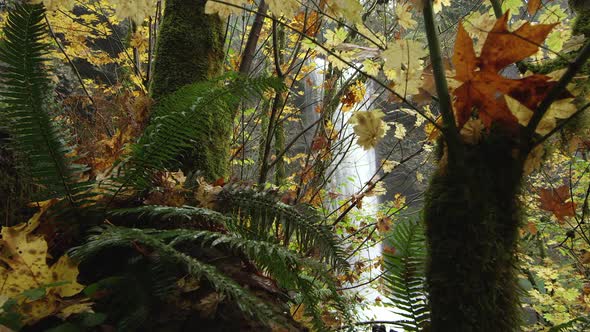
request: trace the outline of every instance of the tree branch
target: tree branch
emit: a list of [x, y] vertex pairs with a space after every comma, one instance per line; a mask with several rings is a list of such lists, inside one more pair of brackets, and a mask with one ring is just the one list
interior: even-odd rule
[[250, 31], [240, 65], [239, 70], [240, 73], [246, 75], [249, 73], [251, 65], [253, 61], [257, 45], [263, 25], [264, 20], [266, 11], [267, 11], [268, 7], [264, 0], [261, 0], [260, 4]]
[[443, 125], [442, 130], [445, 136], [449, 149], [449, 153], [456, 153], [460, 146], [460, 140], [452, 108], [451, 100], [445, 75], [445, 71], [442, 59], [439, 41], [434, 20], [434, 14], [433, 5], [431, 0], [426, 0], [423, 9], [425, 27], [430, 55], [439, 103], [440, 110], [443, 120]]
[[[567, 86], [578, 72], [579, 72], [590, 56], [590, 43], [589, 41], [580, 52], [575, 61], [569, 65], [567, 70], [558, 82], [549, 92], [537, 108], [532, 117], [525, 130], [525, 138], [524, 142], [529, 142], [531, 138], [534, 134], [538, 125], [550, 107], [552, 103], [560, 97], [566, 89]], [[531, 143], [529, 148], [533, 146]]]
[[501, 3], [500, 4], [499, 0], [490, 0], [495, 14], [496, 18], [500, 18], [503, 14]]

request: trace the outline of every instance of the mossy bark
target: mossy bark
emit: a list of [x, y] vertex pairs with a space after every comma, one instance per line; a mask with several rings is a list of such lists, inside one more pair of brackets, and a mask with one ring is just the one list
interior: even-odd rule
[[216, 76], [221, 72], [223, 61], [223, 25], [218, 15], [208, 15], [204, 13], [206, 0], [167, 0], [165, 6], [157, 44], [151, 93], [155, 99], [175, 91], [182, 86], [209, 79]]
[[[219, 75], [222, 69], [224, 56], [223, 23], [217, 15], [207, 15], [204, 11], [206, 0], [167, 0], [165, 7], [157, 45], [151, 89], [151, 95], [156, 100], [177, 90], [183, 86], [207, 80]], [[203, 110], [199, 120], [203, 123], [202, 134], [197, 141], [197, 145], [192, 151], [188, 151], [181, 157], [182, 169], [185, 173], [199, 172], [210, 181], [227, 175], [228, 168], [230, 135], [234, 111], [222, 112]]]
[[514, 146], [507, 140], [503, 141], [483, 142], [476, 146], [465, 146], [463, 159], [448, 164], [445, 155], [439, 164], [439, 168], [433, 177], [426, 195], [425, 218], [429, 248], [429, 260], [427, 272], [431, 311], [431, 331], [437, 332], [488, 331], [513, 331], [519, 329], [520, 311], [515, 270], [515, 254], [518, 236], [519, 212], [516, 196], [522, 179], [522, 160], [513, 156]]

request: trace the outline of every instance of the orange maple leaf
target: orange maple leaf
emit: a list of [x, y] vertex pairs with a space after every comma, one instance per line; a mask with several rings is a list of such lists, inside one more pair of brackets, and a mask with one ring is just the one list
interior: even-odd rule
[[569, 185], [563, 185], [557, 188], [540, 188], [540, 208], [547, 211], [552, 212], [559, 221], [563, 222], [564, 218], [568, 216], [574, 216], [576, 204], [573, 202], [565, 202], [570, 198]]
[[[534, 15], [542, 6], [542, 1], [540, 0], [528, 0], [528, 12], [530, 15]], [[549, 0], [546, 2], [550, 2], [554, 0]]]
[[[474, 110], [487, 129], [495, 122], [509, 129], [514, 130], [518, 129], [518, 122], [505, 103], [503, 95], [509, 95], [530, 109], [535, 109], [544, 98], [549, 90], [556, 84], [549, 76], [535, 74], [521, 79], [510, 79], [503, 76], [498, 72], [511, 64], [520, 61], [536, 53], [539, 46], [556, 24], [539, 24], [534, 26], [527, 22], [513, 32], [508, 31], [508, 11], [496, 23], [488, 35], [479, 57], [475, 53], [472, 40], [461, 23], [459, 26], [453, 58], [453, 63], [456, 70], [455, 79], [464, 83], [452, 91], [455, 97], [454, 106], [457, 124], [460, 129], [474, 114]], [[569, 93], [564, 93], [563, 98], [569, 97]]]
[[531, 15], [533, 15], [540, 9], [542, 5], [541, 0], [529, 0], [528, 3], [528, 13]]

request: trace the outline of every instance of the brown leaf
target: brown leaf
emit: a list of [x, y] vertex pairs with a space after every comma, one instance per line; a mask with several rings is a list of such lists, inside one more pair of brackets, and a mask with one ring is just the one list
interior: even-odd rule
[[[493, 123], [497, 123], [512, 131], [517, 131], [519, 122], [506, 105], [503, 95], [509, 95], [530, 109], [536, 109], [547, 93], [557, 83], [544, 75], [533, 75], [520, 79], [508, 79], [497, 72], [509, 65], [536, 53], [539, 46], [556, 24], [541, 24], [533, 26], [527, 22], [514, 32], [509, 32], [507, 24], [508, 12], [499, 19], [488, 35], [479, 57], [475, 53], [472, 40], [464, 28], [460, 23], [458, 31], [453, 58], [453, 62], [456, 72], [455, 79], [463, 83], [452, 92], [455, 98], [454, 107], [457, 125], [460, 129], [470, 118], [479, 117], [486, 128], [490, 128]], [[566, 92], [559, 99], [566, 98], [571, 95]]]
[[539, 47], [543, 42], [551, 31], [559, 23], [551, 24], [543, 24], [531, 25], [530, 22], [526, 22], [514, 32], [508, 31], [508, 23], [509, 14], [507, 11], [496, 23], [488, 35], [482, 49], [481, 56], [479, 57], [481, 70], [488, 70], [494, 72], [498, 71], [513, 63], [520, 61], [536, 53]]
[[455, 46], [454, 54], [452, 60], [455, 67], [456, 75], [455, 79], [462, 81], [467, 81], [471, 79], [476, 69], [478, 60], [477, 59], [473, 45], [473, 42], [464, 28], [462, 24], [459, 24]]
[[537, 234], [538, 230], [535, 223], [531, 221], [529, 221], [526, 226], [527, 231], [531, 234], [533, 235]]
[[542, 3], [541, 4], [541, 0], [528, 0], [528, 12], [530, 15], [534, 15], [541, 7]]
[[396, 252], [396, 248], [392, 246], [387, 245], [383, 245], [383, 251], [385, 254], [394, 255]]
[[565, 217], [571, 216], [575, 216], [575, 210], [576, 204], [573, 202], [565, 202], [570, 198], [569, 187], [568, 185], [563, 185], [557, 188], [540, 188], [540, 208], [547, 211], [552, 212], [558, 220], [562, 223]]
[[380, 218], [377, 223], [377, 228], [380, 233], [385, 233], [391, 230], [392, 222], [391, 218], [387, 217], [382, 217], [384, 218]]
[[329, 143], [326, 137], [322, 135], [319, 135], [314, 138], [312, 142], [312, 148], [311, 146], [312, 151], [317, 151], [321, 150], [325, 148], [329, 145]]

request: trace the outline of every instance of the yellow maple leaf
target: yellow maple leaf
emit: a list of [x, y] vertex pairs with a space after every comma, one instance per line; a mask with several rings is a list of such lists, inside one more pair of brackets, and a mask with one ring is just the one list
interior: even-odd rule
[[365, 193], [366, 198], [367, 197], [376, 197], [386, 195], [387, 191], [382, 181], [380, 181], [376, 183]]
[[65, 10], [69, 10], [73, 8], [75, 4], [75, 0], [35, 0], [30, 2], [34, 4], [39, 3], [43, 3], [45, 7], [48, 11], [52, 11], [60, 9]]
[[[573, 103], [574, 98], [566, 98], [555, 101], [550, 107], [537, 126], [536, 133], [541, 135], [545, 135], [552, 131], [556, 127], [557, 119], [565, 119], [574, 114], [577, 110], [576, 106]], [[534, 112], [513, 98], [505, 94], [506, 103], [513, 115], [517, 118], [519, 123], [523, 126], [527, 126]]]
[[271, 12], [277, 17], [284, 16], [291, 19], [296, 16], [298, 12], [300, 7], [300, 3], [295, 0], [267, 0], [267, 3]]
[[[451, 4], [451, 0], [433, 0], [433, 8], [435, 13], [437, 13], [441, 11], [443, 5], [448, 6], [452, 5]], [[425, 4], [424, 0], [409, 0], [416, 8], [417, 10], [421, 10]]]
[[434, 0], [433, 3], [433, 8], [435, 13], [440, 12], [442, 9], [443, 5], [446, 6], [450, 6], [451, 4], [451, 0]]
[[410, 5], [405, 3], [401, 3], [396, 6], [395, 11], [396, 15], [398, 19], [398, 23], [404, 28], [407, 29], [411, 29], [417, 25], [417, 22], [412, 18], [411, 7]]
[[330, 0], [325, 2], [326, 10], [331, 14], [337, 17], [342, 17], [351, 23], [358, 23], [362, 24], [362, 20], [361, 15], [363, 12], [363, 7], [359, 0]]
[[371, 111], [362, 111], [356, 112], [350, 117], [349, 123], [353, 124], [354, 133], [358, 136], [357, 143], [359, 145], [365, 150], [369, 150], [370, 148], [374, 148], [380, 139], [383, 138], [389, 127], [381, 118], [384, 117], [384, 113], [380, 110], [373, 110]]
[[413, 95], [419, 93], [419, 89], [423, 83], [423, 61], [420, 59], [429, 54], [419, 41], [405, 40], [396, 40], [389, 44], [387, 50], [383, 51], [381, 56], [384, 60], [384, 72], [387, 78], [392, 81], [394, 90], [403, 95]]
[[384, 173], [391, 173], [395, 167], [399, 165], [399, 162], [394, 161], [390, 160], [387, 160], [383, 162], [382, 167]]
[[[73, 296], [79, 293], [84, 287], [75, 281], [78, 274], [77, 265], [68, 256], [64, 255], [52, 266], [48, 266], [46, 261], [48, 257], [47, 244], [42, 235], [32, 233], [39, 225], [40, 216], [45, 212], [46, 208], [50, 203], [40, 205], [42, 209], [27, 222], [11, 227], [3, 227], [1, 231], [2, 238], [0, 242], [0, 268], [0, 298], [12, 298], [17, 300], [20, 312], [24, 318], [24, 324], [33, 323], [49, 315], [58, 314], [67, 308], [71, 312], [82, 312], [82, 308], [68, 308], [78, 303], [67, 302], [62, 298]], [[35, 299], [22, 295], [30, 290], [43, 289], [44, 296]], [[86, 306], [83, 311], [89, 311]]]
[[216, 14], [220, 17], [225, 18], [233, 14], [240, 15], [243, 11], [242, 6], [247, 3], [240, 1], [229, 0], [225, 2], [236, 5], [232, 6], [216, 2], [211, 1], [207, 1], [205, 7], [205, 14]]

